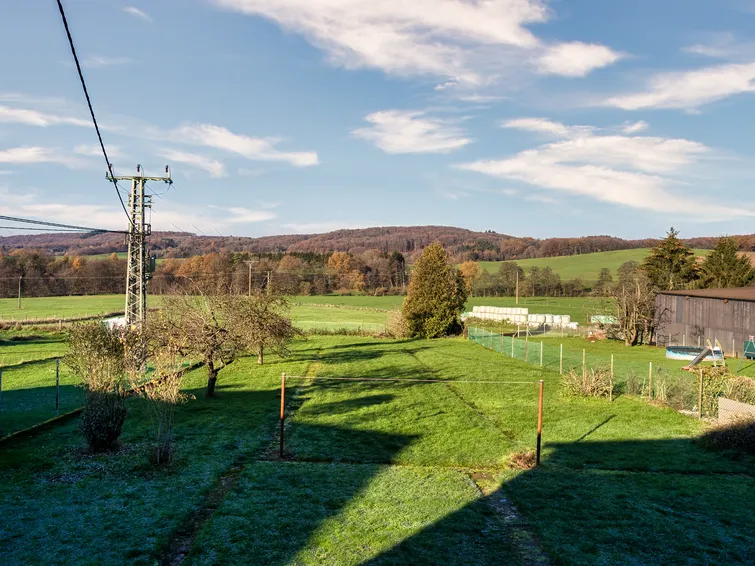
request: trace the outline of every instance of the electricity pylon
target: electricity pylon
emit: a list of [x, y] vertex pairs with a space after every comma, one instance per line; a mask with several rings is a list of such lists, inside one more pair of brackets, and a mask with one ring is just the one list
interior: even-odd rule
[[152, 207], [152, 195], [145, 194], [145, 181], [161, 181], [172, 185], [169, 168], [166, 166], [165, 170], [167, 175], [159, 177], [145, 176], [141, 166], [137, 165], [137, 175], [131, 176], [112, 176], [109, 172], [106, 176], [110, 182], [123, 181], [131, 181], [131, 187], [128, 210], [130, 222], [128, 230], [128, 258], [126, 285], [125, 318], [126, 326], [130, 328], [136, 326], [142, 325], [146, 319], [146, 291], [149, 259], [146, 253], [146, 239], [151, 233], [151, 225], [146, 222], [145, 209]]

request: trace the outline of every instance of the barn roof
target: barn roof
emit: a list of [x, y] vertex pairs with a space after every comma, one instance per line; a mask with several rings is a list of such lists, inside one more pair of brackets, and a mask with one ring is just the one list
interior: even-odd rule
[[755, 287], [745, 287], [741, 288], [728, 288], [706, 289], [684, 290], [662, 291], [659, 294], [691, 297], [748, 301], [755, 301]]

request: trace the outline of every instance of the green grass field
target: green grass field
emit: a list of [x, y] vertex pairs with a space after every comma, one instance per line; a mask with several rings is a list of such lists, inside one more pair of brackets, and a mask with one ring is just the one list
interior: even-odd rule
[[[526, 271], [531, 267], [545, 268], [549, 267], [564, 280], [571, 280], [579, 277], [586, 281], [596, 281], [602, 268], [608, 268], [615, 275], [618, 268], [624, 263], [628, 261], [642, 262], [650, 252], [649, 248], [634, 249], [592, 253], [580, 255], [519, 260], [515, 262]], [[501, 262], [480, 262], [481, 267], [487, 271], [493, 273], [497, 272]], [[710, 250], [694, 249], [694, 253], [699, 256], [707, 255]]]
[[[176, 460], [169, 469], [157, 470], [148, 465], [149, 421], [144, 403], [133, 399], [119, 451], [94, 457], [85, 453], [75, 420], [0, 445], [0, 539], [5, 564], [89, 563], [94, 564], [152, 564], [175, 558], [176, 550], [186, 546], [184, 564], [386, 565], [391, 564], [750, 564], [755, 543], [755, 483], [752, 460], [729, 460], [692, 442], [705, 426], [695, 420], [624, 394], [613, 402], [564, 396], [558, 374], [511, 359], [464, 340], [384, 340], [341, 336], [297, 340], [287, 361], [271, 356], [262, 368], [248, 357], [220, 372], [217, 399], [202, 398], [203, 369], [188, 374], [185, 388], [196, 397], [177, 409], [175, 434]], [[512, 456], [534, 449], [538, 381], [545, 381], [543, 465], [534, 470], [511, 467]], [[277, 459], [280, 372], [288, 376], [285, 460]], [[444, 383], [379, 381], [394, 378], [448, 380]]]

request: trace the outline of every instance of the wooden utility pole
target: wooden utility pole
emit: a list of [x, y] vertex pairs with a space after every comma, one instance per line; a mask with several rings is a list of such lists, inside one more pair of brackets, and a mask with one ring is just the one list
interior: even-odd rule
[[112, 183], [121, 180], [131, 182], [128, 211], [129, 215], [126, 292], [125, 309], [125, 321], [127, 326], [131, 327], [143, 324], [146, 319], [146, 290], [149, 267], [149, 259], [146, 253], [146, 239], [151, 233], [151, 225], [146, 222], [145, 209], [152, 207], [152, 195], [145, 194], [145, 185], [146, 181], [164, 182], [168, 184], [172, 184], [169, 167], [165, 167], [166, 176], [153, 177], [145, 176], [142, 167], [137, 164], [137, 175], [123, 176], [115, 176], [108, 172], [105, 177]]
[[253, 262], [254, 264], [256, 260], [246, 260], [244, 261], [248, 266], [248, 296], [251, 296], [252, 282], [252, 268]]

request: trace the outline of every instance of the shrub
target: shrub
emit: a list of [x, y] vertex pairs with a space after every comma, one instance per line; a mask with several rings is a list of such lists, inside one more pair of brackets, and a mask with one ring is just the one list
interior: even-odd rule
[[565, 373], [561, 378], [567, 394], [574, 396], [587, 397], [610, 397], [611, 391], [610, 370], [606, 368], [589, 368], [584, 372], [573, 369]]
[[701, 444], [709, 448], [725, 451], [729, 451], [738, 455], [747, 454], [755, 454], [755, 419], [750, 418], [741, 418], [712, 428], [705, 433], [700, 439]]
[[755, 404], [755, 380], [747, 377], [743, 377], [734, 377], [726, 381], [724, 389], [724, 396], [730, 399], [744, 403], [751, 404]]
[[390, 312], [386, 328], [386, 333], [393, 338], [405, 338], [409, 336], [409, 329], [405, 319], [401, 311], [396, 310]]
[[92, 452], [100, 452], [114, 447], [121, 433], [127, 410], [125, 404], [126, 387], [127, 383], [125, 346], [129, 332], [109, 329], [99, 321], [74, 325], [70, 332], [68, 353], [64, 356], [64, 361], [82, 380], [85, 391], [85, 401], [81, 421], [82, 432]]

